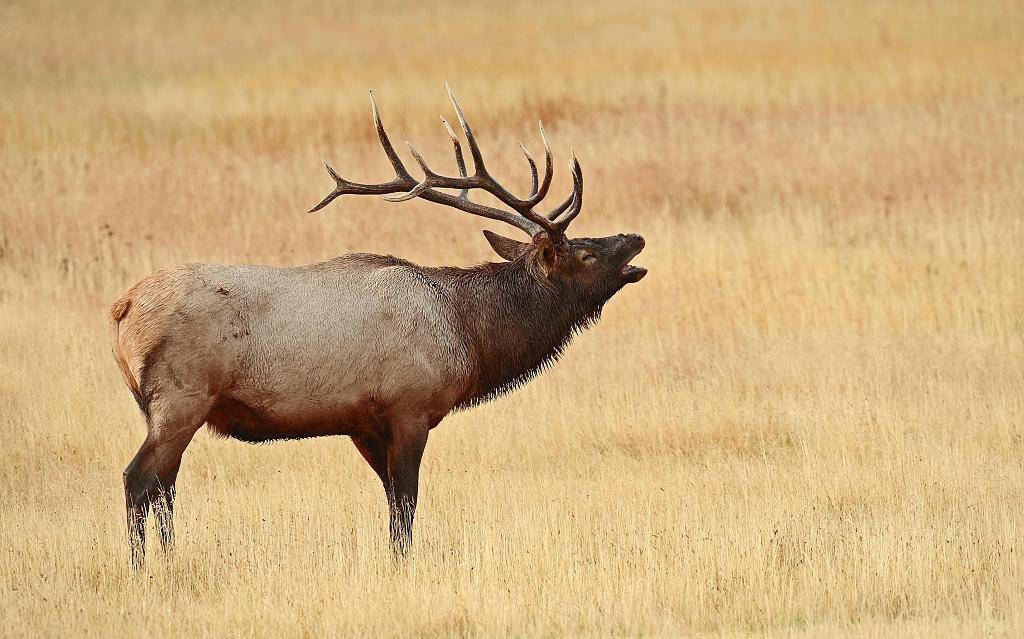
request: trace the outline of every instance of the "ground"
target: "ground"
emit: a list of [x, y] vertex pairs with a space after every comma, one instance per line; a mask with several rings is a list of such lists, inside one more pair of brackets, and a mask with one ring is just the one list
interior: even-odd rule
[[[529, 3], [378, 3], [374, 10], [326, 3], [16, 2], [0, 6], [0, 598], [0, 635], [483, 636], [855, 636], [1018, 635], [1024, 632], [1024, 471], [1024, 74], [1024, 11], [1019, 3]], [[253, 446], [200, 434], [186, 453], [179, 481], [178, 550], [167, 560], [154, 553], [141, 575], [129, 570], [120, 475], [144, 437], [144, 423], [110, 356], [106, 309], [123, 290], [157, 268], [185, 261], [301, 264], [352, 251], [391, 253], [424, 264], [468, 265], [492, 258], [477, 218], [425, 203], [345, 197], [314, 216], [303, 213], [334, 185], [318, 163], [323, 156], [350, 178], [376, 182], [390, 177], [370, 124], [367, 90], [373, 88], [394, 141], [412, 140], [435, 166], [454, 170], [439, 113], [451, 119], [443, 82], [456, 89], [494, 172], [523, 192], [529, 179], [515, 139], [540, 152], [535, 120], [543, 119], [557, 155], [556, 197], [571, 188], [565, 164], [573, 147], [586, 173], [587, 205], [572, 229], [580, 235], [643, 233], [648, 277], [612, 299], [600, 324], [576, 340], [559, 364], [516, 394], [449, 418], [430, 436], [412, 557], [396, 566], [387, 552], [384, 493], [350, 442], [342, 438]]]

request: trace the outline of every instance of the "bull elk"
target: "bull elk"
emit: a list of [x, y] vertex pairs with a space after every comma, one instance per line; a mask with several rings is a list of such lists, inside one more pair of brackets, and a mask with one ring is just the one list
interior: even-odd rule
[[[404, 555], [411, 541], [420, 463], [429, 432], [450, 412], [479, 404], [521, 386], [559, 356], [574, 334], [596, 322], [605, 303], [625, 285], [643, 279], [647, 270], [628, 264], [644, 247], [643, 237], [631, 234], [597, 238], [567, 238], [566, 231], [583, 206], [583, 175], [578, 161], [572, 160], [573, 193], [545, 214], [537, 211], [552, 182], [552, 155], [542, 124], [540, 130], [545, 148], [545, 171], [539, 180], [537, 165], [523, 146], [532, 176], [530, 196], [517, 198], [490, 175], [463, 111], [448, 89], [476, 171], [468, 176], [460, 140], [442, 117], [453, 144], [459, 177], [437, 174], [410, 144], [410, 151], [425, 176], [419, 181], [411, 176], [388, 139], [371, 92], [372, 115], [381, 146], [394, 168], [395, 178], [382, 184], [351, 183], [325, 164], [337, 187], [309, 212], [319, 211], [340, 195], [397, 195], [390, 202], [419, 198], [513, 226], [531, 237], [526, 243], [483, 231], [490, 246], [505, 261], [466, 268], [420, 266], [393, 256], [352, 254], [301, 267], [188, 264], [161, 270], [137, 282], [111, 306], [113, 355], [147, 422], [147, 436], [123, 474], [132, 562], [143, 562], [146, 518], [152, 505], [165, 551], [173, 544], [172, 517], [176, 478], [184, 450], [204, 422], [215, 434], [251, 442], [347, 434], [383, 484], [389, 507], [390, 540], [395, 553]], [[507, 209], [470, 201], [473, 188], [489, 193]]]

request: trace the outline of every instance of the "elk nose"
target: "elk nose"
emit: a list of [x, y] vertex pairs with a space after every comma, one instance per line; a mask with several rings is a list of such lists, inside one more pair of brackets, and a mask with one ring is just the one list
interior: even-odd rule
[[645, 245], [645, 240], [641, 235], [637, 234], [627, 234], [623, 236], [624, 238], [638, 242], [643, 246]]

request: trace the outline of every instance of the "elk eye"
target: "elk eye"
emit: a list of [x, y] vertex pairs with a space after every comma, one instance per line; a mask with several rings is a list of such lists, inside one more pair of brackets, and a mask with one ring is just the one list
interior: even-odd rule
[[590, 253], [583, 253], [581, 256], [581, 261], [586, 264], [591, 264], [596, 260], [596, 256]]

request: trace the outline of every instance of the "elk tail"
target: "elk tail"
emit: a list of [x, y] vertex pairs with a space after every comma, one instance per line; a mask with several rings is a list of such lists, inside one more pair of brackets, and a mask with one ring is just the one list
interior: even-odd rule
[[125, 382], [131, 391], [141, 409], [145, 412], [144, 404], [140, 389], [139, 382], [131, 371], [125, 351], [120, 329], [120, 324], [132, 306], [132, 299], [126, 294], [117, 300], [111, 308], [111, 318], [110, 325], [113, 355], [123, 376]]

